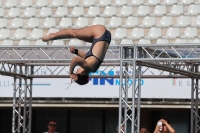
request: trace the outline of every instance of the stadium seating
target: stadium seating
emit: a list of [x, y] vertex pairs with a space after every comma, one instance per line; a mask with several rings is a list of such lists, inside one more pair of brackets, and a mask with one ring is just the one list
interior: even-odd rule
[[187, 11], [188, 12], [184, 14], [186, 15], [199, 15], [200, 13], [200, 5], [190, 5]]
[[186, 39], [176, 39], [174, 43], [178, 44], [176, 43], [181, 44], [182, 44], [186, 43]]
[[151, 28], [147, 37], [145, 38], [153, 39], [157, 39], [161, 37], [162, 35], [162, 33], [161, 28], [153, 28], [155, 27]]
[[[14, 45], [18, 44], [14, 41], [24, 40], [17, 45], [21, 45], [26, 42], [30, 44], [28, 41], [38, 42], [37, 44], [48, 45], [39, 41], [44, 34], [66, 28], [81, 28], [87, 26], [100, 24], [105, 26], [112, 32], [112, 42], [122, 44], [126, 40], [130, 40], [135, 43], [135, 42], [143, 44], [150, 44], [154, 42], [157, 44], [172, 43], [178, 43], [183, 41], [190, 42], [195, 42], [196, 39], [200, 38], [199, 32], [200, 22], [200, 0], [128, 0], [19, 0], [0, 0], [0, 40], [12, 40]], [[55, 41], [53, 45], [58, 43], [65, 45], [65, 43]]]
[[48, 6], [48, 0], [36, 0], [36, 4], [35, 7], [42, 7], [40, 8], [47, 6]]
[[35, 45], [47, 45], [47, 42], [44, 42], [40, 39], [38, 39], [35, 43]]
[[11, 39], [19, 40], [27, 38], [26, 37], [26, 29], [17, 29], [15, 32], [14, 37], [11, 37]]
[[37, 17], [45, 17], [43, 18], [47, 17], [51, 17], [52, 13], [51, 7], [42, 7], [40, 10], [39, 16], [38, 14]]
[[77, 17], [85, 15], [84, 14], [84, 8], [82, 7], [74, 7], [70, 15], [67, 16], [70, 17]]
[[45, 18], [45, 19], [42, 26], [41, 26], [38, 28], [48, 29], [56, 26], [56, 22], [55, 18]]
[[29, 38], [28, 36], [26, 39], [35, 40], [41, 39], [43, 36], [43, 30], [41, 29], [35, 28], [37, 29], [33, 29]]
[[32, 0], [21, 0], [19, 7], [24, 8], [31, 7], [33, 3]]
[[64, 28], [68, 28], [72, 26], [72, 19], [70, 18], [62, 18], [58, 26], [55, 26], [55, 28], [63, 29]]
[[76, 22], [74, 26], [71, 27], [75, 28], [82, 28], [88, 26], [88, 18], [84, 17], [79, 17]]
[[173, 25], [173, 21], [171, 16], [163, 16], [159, 22], [160, 23], [155, 26], [157, 27], [169, 27]]
[[128, 5], [136, 6], [143, 5], [144, 4], [144, 0], [131, 0], [131, 3]]
[[145, 2], [145, 5], [159, 5], [160, 4], [160, 0], [148, 0], [146, 4]]
[[63, 6], [64, 2], [63, 0], [52, 0], [51, 4], [47, 6], [54, 7], [58, 7]]
[[20, 40], [18, 44], [18, 46], [23, 45], [21, 46], [26, 45], [31, 45], [31, 44], [30, 40]]
[[200, 45], [200, 39], [195, 39], [194, 38], [193, 43], [199, 43]]
[[177, 4], [188, 5], [189, 5], [194, 3], [194, 0], [182, 0]]
[[179, 28], [176, 28], [172, 27], [168, 29], [165, 37], [164, 35], [163, 38], [168, 38], [169, 39], [176, 38], [180, 36]]
[[157, 5], [154, 9], [153, 14], [150, 15], [155, 16], [161, 16], [166, 15], [167, 11], [166, 6], [164, 5]]
[[116, 41], [112, 39], [110, 44], [113, 45], [111, 44], [115, 45], [116, 43]]
[[132, 15], [133, 14], [133, 10], [132, 6], [123, 6], [120, 12], [121, 13], [116, 16], [123, 17], [127, 17]]
[[80, 45], [81, 43], [81, 41], [77, 39], [70, 39], [69, 44], [70, 45]]
[[4, 15], [4, 8], [0, 8], [0, 17], [3, 17]]
[[126, 20], [125, 25], [122, 25], [122, 27], [129, 28], [133, 28], [138, 26], [138, 17], [129, 16]]
[[134, 28], [131, 33], [131, 35], [127, 38], [134, 39], [139, 39], [144, 37], [144, 29], [142, 28]]
[[62, 40], [54, 40], [52, 43], [52, 45], [65, 45], [64, 41]]
[[29, 18], [29, 19], [26, 26], [23, 26], [24, 28], [31, 29], [39, 27], [39, 18]]
[[150, 40], [148, 39], [140, 39], [138, 42], [138, 44], [151, 44]]
[[106, 6], [106, 7], [102, 15], [99, 16], [106, 17], [110, 17], [115, 16], [117, 11], [116, 12], [116, 7], [112, 6]]
[[99, 3], [96, 5], [102, 7], [110, 6], [112, 2], [110, 1], [112, 0], [99, 0]]
[[121, 17], [112, 17], [109, 22], [109, 24], [105, 27], [112, 28], [116, 28], [121, 26], [122, 22]]
[[59, 30], [60, 29], [52, 28], [48, 30], [47, 34], [54, 33], [58, 32]]
[[192, 26], [196, 27], [200, 27], [200, 16], [197, 16], [195, 19], [195, 21], [193, 25]]
[[6, 28], [7, 26], [7, 19], [5, 18], [0, 18], [0, 23], [1, 21], [0, 26], [0, 28]]
[[161, 4], [166, 5], [172, 5], [177, 4], [178, 1], [176, 0], [163, 0], [165, 1]]
[[67, 17], [68, 13], [68, 11], [67, 7], [58, 7], [54, 16], [53, 14], [52, 17]]
[[86, 42], [85, 46], [91, 46], [92, 44], [93, 43]]
[[121, 45], [126, 44], [133, 44], [133, 41], [130, 39], [122, 39], [122, 41], [120, 43]]
[[113, 36], [112, 37], [113, 39], [117, 40], [121, 39], [119, 40], [126, 38], [127, 36], [127, 29], [125, 28], [117, 28]]
[[66, 5], [63, 5], [69, 7], [74, 7], [79, 5], [79, 0], [68, 0]]
[[3, 17], [9, 18], [13, 18], [21, 16], [20, 15], [20, 8], [10, 8], [8, 12], [8, 15], [7, 15]]
[[105, 21], [104, 17], [95, 17], [92, 22], [92, 25], [97, 25], [98, 24], [105, 25]]
[[145, 17], [142, 23], [143, 24], [138, 26], [141, 27], [145, 28], [147, 27], [151, 27], [155, 26], [156, 20], [155, 22], [155, 17], [154, 17], [149, 16]]
[[0, 39], [3, 40], [1, 39], [5, 40], [3, 39], [9, 39], [10, 37], [10, 29], [0, 29]]
[[96, 6], [91, 6], [91, 8], [90, 6], [86, 15], [83, 16], [87, 17], [95, 17], [100, 15], [100, 8]]
[[134, 15], [135, 16], [144, 16], [149, 15], [150, 12], [149, 7], [149, 6], [142, 5], [140, 6], [139, 7], [137, 11]]
[[36, 9], [33, 7], [27, 7], [24, 12], [24, 14], [19, 17], [23, 17], [24, 18], [25, 17], [30, 18], [36, 16]]
[[167, 15], [175, 16], [182, 15], [184, 13], [183, 9], [183, 5], [173, 5], [171, 9], [169, 14]]
[[181, 16], [177, 18], [177, 22], [175, 26], [180, 27], [186, 27], [191, 25], [190, 18], [190, 16]]
[[10, 46], [14, 45], [14, 44], [13, 40], [9, 40], [5, 39], [7, 40], [3, 40], [1, 44], [2, 45], [9, 45], [7, 46], [12, 45]]
[[180, 37], [183, 38], [187, 38], [185, 39], [189, 38], [193, 38], [198, 37], [198, 32], [196, 26], [195, 28], [193, 27], [187, 27], [185, 30], [184, 35]]
[[95, 0], [83, 0], [84, 1], [81, 3], [84, 3], [78, 6], [88, 7], [93, 6], [96, 4]]
[[200, 4], [200, 0], [198, 0], [193, 3], [195, 4]]
[[127, 5], [127, 2], [129, 1], [125, 0], [115, 0], [114, 4], [111, 5], [114, 6], [122, 6]]
[[9, 28], [14, 28], [15, 29], [23, 27], [23, 19], [21, 18], [14, 18], [11, 23], [11, 27], [10, 25]]
[[17, 7], [17, 0], [6, 0], [5, 3], [6, 4], [2, 6], [5, 8], [12, 8]]
[[156, 44], [168, 44], [169, 43], [167, 39], [157, 39]]

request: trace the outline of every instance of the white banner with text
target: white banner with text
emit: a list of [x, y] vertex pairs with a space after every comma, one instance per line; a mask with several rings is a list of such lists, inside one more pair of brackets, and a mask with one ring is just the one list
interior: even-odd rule
[[[68, 87], [71, 80], [68, 78], [33, 78], [33, 84], [32, 97], [55, 97], [78, 98], [119, 98], [119, 90], [120, 80], [112, 78], [90, 78], [89, 84], [81, 86], [76, 84], [77, 83], [72, 83], [68, 89]], [[191, 99], [191, 79], [162, 79], [164, 78], [156, 79], [148, 79], [144, 78], [146, 79], [141, 79], [141, 98], [164, 98], [187, 99]], [[14, 79], [13, 77], [4, 76], [0, 75], [0, 97], [13, 97]], [[99, 75], [101, 73], [111, 75], [109, 76], [115, 75], [119, 75], [120, 73], [119, 69], [113, 69], [112, 71], [106, 72], [100, 70], [93, 74]], [[148, 71], [145, 71], [145, 74], [149, 75], [153, 72], [159, 72], [159, 70], [151, 69], [149, 67]], [[129, 99], [132, 97], [132, 87], [129, 87], [128, 92]], [[48, 73], [43, 71], [42, 73], [38, 73], [39, 75], [43, 75]], [[128, 80], [129, 84], [131, 84], [134, 82], [132, 80]], [[24, 87], [24, 82], [22, 82], [22, 87]], [[132, 74], [131, 70], [129, 73]], [[137, 84], [137, 78], [136, 81]]]

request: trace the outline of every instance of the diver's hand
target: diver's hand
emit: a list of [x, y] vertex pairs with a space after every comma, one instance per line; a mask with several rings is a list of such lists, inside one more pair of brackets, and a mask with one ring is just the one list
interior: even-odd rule
[[75, 52], [75, 47], [73, 46], [70, 47], [70, 51], [73, 55]]
[[78, 76], [76, 74], [72, 73], [71, 75], [70, 73], [71, 82], [75, 81], [76, 83], [78, 80]]

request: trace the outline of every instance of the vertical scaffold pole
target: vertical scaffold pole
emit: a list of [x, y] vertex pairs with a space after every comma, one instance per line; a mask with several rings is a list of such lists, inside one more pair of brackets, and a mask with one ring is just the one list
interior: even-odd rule
[[121, 125], [123, 124], [122, 121], [123, 123], [122, 118], [122, 99], [123, 99], [122, 95], [123, 83], [122, 85], [123, 79], [123, 63], [122, 58], [123, 52], [123, 48], [121, 45], [120, 50], [120, 79], [119, 94], [119, 107], [118, 122], [118, 133], [122, 132], [121, 131]]
[[[25, 80], [24, 89], [24, 114], [23, 118], [24, 116], [23, 127], [23, 133], [31, 133], [31, 121], [32, 107], [31, 109], [32, 103], [32, 82], [31, 78], [29, 83], [28, 81], [30, 80], [27, 78], [23, 79]], [[27, 64], [25, 67], [25, 73], [28, 77], [29, 71], [29, 67]], [[31, 68], [31, 72], [32, 74], [32, 70]], [[28, 98], [29, 96], [29, 100]]]
[[[138, 96], [137, 93], [136, 89], [135, 91], [135, 95], [137, 95], [137, 118], [136, 116], [137, 120], [137, 133], [139, 133], [140, 129], [140, 106], [141, 102], [140, 104], [141, 92], [141, 66], [142, 65], [138, 64], [138, 74], [137, 72], [138, 78], [138, 85], [137, 83], [138, 89]], [[139, 58], [141, 58], [142, 54], [142, 50], [143, 49], [139, 48]]]
[[[198, 94], [199, 96], [199, 79], [194, 79], [196, 80], [195, 93], [195, 102], [194, 100], [195, 104], [195, 115], [196, 113], [195, 118], [195, 133], [199, 133], [200, 131], [200, 124], [199, 126], [200, 117], [198, 113], [199, 98]], [[196, 63], [195, 68], [195, 73], [199, 73], [198, 68], [199, 70], [198, 66], [199, 67]]]
[[[192, 78], [191, 81], [192, 79], [191, 90], [191, 115], [190, 128], [190, 132], [199, 133], [200, 129], [200, 124], [199, 126], [200, 118], [200, 117], [198, 113], [199, 97], [199, 84], [198, 86], [199, 82], [198, 83], [199, 79], [196, 79]], [[192, 69], [191, 70], [196, 73], [198, 73], [198, 67], [200, 66], [196, 65], [192, 65]]]
[[[23, 118], [21, 114], [21, 95], [23, 92], [21, 88], [22, 84], [21, 78], [14, 77], [13, 93], [13, 114], [12, 118], [13, 116], [12, 121], [12, 133], [20, 133], [22, 125], [21, 120], [23, 120]], [[14, 73], [17, 73], [17, 65], [14, 65]], [[22, 73], [22, 69], [21, 67], [23, 66], [19, 66], [20, 73]]]
[[135, 127], [137, 127], [137, 124], [135, 123], [137, 123], [135, 119], [135, 96], [136, 84], [135, 80], [136, 82], [136, 73], [137, 75], [136, 70], [136, 59], [135, 61], [137, 54], [137, 49], [135, 48], [137, 48], [134, 44], [134, 53], [132, 54], [134, 54], [133, 58], [133, 62], [132, 63], [133, 67], [132, 72], [133, 70], [132, 79], [132, 121], [131, 126], [132, 124], [131, 128], [132, 126], [131, 133], [135, 133]]
[[[194, 114], [193, 116], [194, 111], [193, 113], [194, 107], [194, 94], [193, 96], [194, 92], [193, 93], [194, 89], [194, 78], [192, 78], [191, 81], [191, 110], [190, 123], [190, 133], [194, 132], [193, 131], [194, 124], [193, 126], [194, 122], [193, 121], [194, 119]], [[193, 65], [192, 67], [192, 71], [193, 71], [194, 67]]]
[[[14, 81], [13, 90], [13, 105], [12, 118], [12, 133], [15, 133], [15, 127], [16, 129], [15, 123], [16, 125], [15, 120], [17, 116], [15, 112], [16, 110], [16, 105], [17, 101], [16, 96], [17, 89], [16, 84], [16, 77], [14, 77]], [[14, 65], [14, 74], [16, 71], [16, 65]]]
[[[128, 108], [127, 110], [128, 106], [128, 63], [126, 63], [128, 62], [124, 63], [125, 67], [125, 70], [124, 77], [125, 75], [124, 80], [124, 99], [125, 101], [123, 105], [124, 113], [124, 117], [123, 117], [125, 121], [124, 126], [124, 132], [127, 133], [127, 123], [128, 117], [127, 119], [128, 115], [127, 116], [128, 112]], [[126, 47], [124, 47], [124, 56], [122, 57], [127, 58], [128, 58], [128, 50], [130, 50]], [[122, 83], [123, 85], [123, 82]]]
[[[24, 110], [23, 119], [24, 117], [23, 122], [23, 133], [24, 133], [28, 132], [26, 130], [26, 122], [27, 124], [26, 119], [27, 107], [26, 109], [27, 105], [27, 85], [28, 87], [27, 82], [27, 78], [24, 78]], [[25, 74], [27, 71], [27, 64], [25, 67]]]
[[[136, 61], [133, 59], [134, 55], [134, 51], [133, 51], [135, 47], [133, 46], [125, 46], [125, 45], [120, 47], [120, 74], [120, 79], [119, 98], [119, 116], [118, 125], [119, 125], [118, 129], [118, 133], [125, 133], [130, 132], [127, 130], [129, 130], [127, 125], [128, 125], [127, 121], [131, 121], [131, 124], [133, 124], [133, 126], [137, 125], [137, 121], [135, 124], [135, 117], [134, 119], [135, 113], [135, 96], [132, 96], [132, 94], [135, 94], [135, 92], [133, 92], [135, 88], [135, 75], [136, 75], [135, 71], [136, 67], [134, 63], [132, 63]], [[129, 93], [130, 92], [132, 91], [131, 96], [134, 97], [132, 101], [134, 102], [132, 102], [128, 103]], [[132, 125], [131, 127], [132, 133], [134, 133], [135, 129], [132, 129]], [[121, 126], [124, 126], [124, 132], [122, 129], [121, 131]], [[133, 103], [133, 107], [132, 105]], [[123, 111], [125, 112], [122, 112]]]
[[[196, 132], [200, 132], [200, 117], [198, 111], [198, 106], [200, 102], [200, 96], [199, 98], [200, 90], [199, 83], [199, 79], [196, 79], [197, 84], [196, 93], [196, 110], [197, 118], [196, 116], [197, 119], [196, 124], [197, 122], [197, 127]], [[199, 73], [199, 65], [196, 65], [197, 71], [196, 69], [196, 73]]]
[[[17, 73], [18, 71], [16, 70], [19, 70], [19, 73], [22, 75], [24, 71], [25, 73], [27, 77], [15, 77], [14, 76], [13, 94], [13, 106], [12, 125], [12, 133], [31, 133], [31, 124], [32, 106], [32, 80], [31, 78], [29, 83], [28, 81], [29, 81], [28, 77], [27, 79], [29, 72], [29, 66], [25, 66], [25, 69], [23, 72], [24, 66], [20, 65], [19, 66], [15, 65], [14, 66], [14, 73]], [[24, 85], [22, 88], [22, 78], [24, 78]], [[31, 67], [31, 74], [33, 74], [33, 67]], [[29, 98], [29, 99], [27, 98], [28, 96]]]
[[[31, 120], [32, 122], [32, 88], [33, 82], [33, 78], [30, 78], [30, 88], [29, 92], [30, 90], [29, 103], [29, 133], [31, 133], [32, 125]], [[31, 66], [31, 73], [29, 74], [33, 75], [34, 73], [34, 66]]]

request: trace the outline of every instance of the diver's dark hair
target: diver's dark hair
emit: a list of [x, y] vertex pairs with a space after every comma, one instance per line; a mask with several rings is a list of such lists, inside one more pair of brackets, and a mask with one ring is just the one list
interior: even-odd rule
[[78, 80], [75, 82], [80, 85], [84, 85], [88, 83], [89, 81], [89, 76], [87, 75], [82, 75], [78, 74], [77, 77], [78, 75]]

